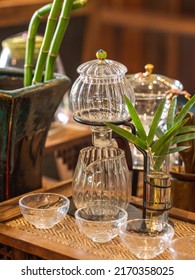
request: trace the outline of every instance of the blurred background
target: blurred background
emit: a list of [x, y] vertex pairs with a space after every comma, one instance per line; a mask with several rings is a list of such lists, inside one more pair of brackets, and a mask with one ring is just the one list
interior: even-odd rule
[[[106, 50], [110, 59], [123, 63], [128, 69], [128, 74], [134, 74], [138, 72], [145, 72], [144, 66], [149, 63], [154, 65], [153, 73], [163, 75], [173, 79], [179, 80], [190, 94], [195, 94], [194, 82], [195, 78], [195, 0], [165, 0], [161, 1], [153, 0], [88, 0], [88, 5], [78, 11], [73, 11], [68, 28], [64, 37], [60, 50], [60, 59], [66, 74], [70, 78], [73, 84], [78, 75], [77, 67], [82, 63], [95, 58], [96, 51], [100, 49]], [[53, 135], [49, 135], [51, 144], [60, 142], [63, 147], [61, 151], [54, 151], [48, 148], [43, 165], [43, 174], [47, 177], [57, 180], [64, 180], [72, 177], [73, 172], [79, 151], [83, 147], [89, 146], [91, 142], [91, 135], [84, 125], [74, 127], [75, 121], [65, 128], [63, 127]], [[19, 33], [27, 31], [29, 22], [34, 12], [45, 5], [51, 2], [51, 0], [0, 0], [0, 53], [2, 49], [2, 41], [9, 37]], [[46, 18], [41, 24], [38, 30], [39, 35], [43, 35], [45, 28]], [[189, 197], [193, 197], [190, 193]], [[193, 110], [195, 114], [195, 108]]]
[[[60, 56], [66, 72], [73, 82], [77, 76], [76, 68], [83, 62], [89, 60], [94, 59], [96, 51], [101, 48], [106, 50], [109, 58], [119, 61], [126, 65], [129, 73], [144, 72], [144, 68], [145, 64], [150, 63], [154, 64], [154, 73], [158, 73], [179, 80], [183, 83], [185, 89], [193, 94], [194, 90], [195, 62], [195, 0], [165, 0], [161, 1], [151, 0], [88, 0], [88, 5], [84, 8], [78, 11], [73, 12], [68, 29], [65, 35], [60, 51]], [[27, 30], [29, 21], [33, 14], [37, 9], [52, 1], [42, 0], [0, 0], [0, 42], [12, 35]], [[44, 33], [45, 23], [44, 21], [39, 28], [39, 34]]]

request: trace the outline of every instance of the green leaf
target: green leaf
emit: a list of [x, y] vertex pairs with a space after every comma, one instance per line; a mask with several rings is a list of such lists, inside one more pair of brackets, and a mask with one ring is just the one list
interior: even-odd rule
[[160, 171], [161, 166], [166, 157], [166, 155], [161, 156], [157, 157], [156, 157], [154, 162], [154, 166], [153, 167], [155, 171]]
[[192, 126], [188, 125], [190, 126], [185, 126], [180, 129], [178, 134], [186, 133], [190, 132], [194, 132], [193, 131], [195, 132], [195, 126], [193, 124]]
[[136, 129], [139, 134], [140, 138], [144, 140], [148, 139], [147, 138], [147, 137], [146, 133], [142, 124], [139, 116], [135, 108], [129, 99], [125, 96], [125, 101], [128, 108], [129, 113], [132, 119]]
[[169, 149], [168, 154], [176, 153], [187, 149], [191, 147], [189, 146], [177, 146], [179, 147], [171, 148]]
[[195, 94], [194, 96], [190, 98], [190, 99], [183, 107], [176, 117], [175, 116], [174, 123], [178, 123], [179, 122], [183, 119], [185, 118], [186, 114], [190, 111], [191, 107], [195, 104]]
[[179, 135], [174, 137], [172, 141], [172, 144], [176, 144], [187, 141], [195, 139], [195, 133], [188, 133], [190, 134], [185, 134]]
[[168, 153], [168, 151], [171, 145], [172, 140], [171, 136], [170, 138], [168, 138], [164, 144], [160, 146], [160, 147], [154, 154], [154, 156], [158, 156], [157, 157], [161, 155], [167, 155]]
[[162, 102], [160, 104], [156, 111], [152, 122], [150, 128], [147, 139], [147, 141], [149, 145], [151, 144], [153, 140], [155, 135], [156, 135], [156, 132], [159, 125], [159, 122], [161, 118], [164, 108], [166, 100], [165, 97]]
[[131, 142], [139, 147], [144, 150], [147, 150], [147, 146], [145, 142], [141, 139], [139, 138], [135, 135], [123, 128], [117, 126], [113, 124], [107, 123], [105, 123], [105, 125], [112, 129], [112, 130], [118, 134]]
[[155, 153], [161, 148], [161, 146], [166, 144], [166, 142], [168, 142], [172, 137], [176, 135], [181, 127], [186, 123], [187, 119], [185, 119], [183, 120], [178, 123], [177, 123], [168, 130], [160, 139], [156, 140], [154, 144], [152, 146], [152, 152]]
[[156, 134], [157, 137], [159, 138], [163, 136], [164, 134], [164, 133], [160, 127], [157, 127]]
[[174, 122], [174, 118], [176, 113], [177, 101], [177, 96], [174, 96], [174, 97], [171, 103], [168, 111], [167, 122], [167, 129], [171, 128]]

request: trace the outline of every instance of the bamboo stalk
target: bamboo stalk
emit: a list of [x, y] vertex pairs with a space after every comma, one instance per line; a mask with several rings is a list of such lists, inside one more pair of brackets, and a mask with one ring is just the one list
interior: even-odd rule
[[[33, 70], [34, 51], [35, 47], [35, 40], [37, 33], [37, 31], [42, 19], [50, 13], [51, 15], [51, 10], [53, 5], [54, 5], [54, 1], [52, 5], [52, 3], [45, 5], [35, 12], [31, 19], [28, 30], [28, 36], [26, 46], [25, 58], [24, 73], [24, 86], [29, 86], [32, 84]], [[46, 61], [46, 56], [48, 55], [41, 55], [45, 57], [40, 57], [39, 65], [37, 61], [36, 71], [39, 72], [39, 82], [41, 82], [42, 76]], [[72, 4], [72, 10], [74, 10], [79, 9], [83, 7], [87, 4], [88, 0], [74, 0]], [[63, 4], [62, 2], [65, 0], [59, 0], [61, 1], [61, 9]], [[40, 63], [41, 65], [41, 69], [39, 68]], [[42, 43], [42, 50], [44, 46]], [[50, 34], [51, 35], [50, 31], [48, 31]], [[60, 11], [59, 9], [59, 13], [60, 15]], [[49, 30], [50, 26], [48, 26]], [[48, 38], [48, 42], [50, 42]], [[46, 30], [47, 32], [47, 27]], [[35, 80], [36, 76], [34, 79]]]
[[39, 55], [38, 57], [33, 80], [32, 84], [40, 83], [42, 80], [42, 75], [45, 67], [45, 63], [48, 55], [50, 44], [51, 41], [54, 34], [58, 19], [61, 9], [63, 2], [63, 0], [54, 0], [51, 9], [46, 26], [45, 34], [43, 40]]
[[47, 4], [35, 12], [31, 19], [28, 30], [28, 35], [27, 39], [25, 56], [24, 75], [24, 86], [28, 86], [31, 85], [32, 81], [33, 63], [34, 56], [35, 40], [37, 33], [37, 31], [43, 17], [47, 15], [51, 9], [52, 4]]
[[71, 9], [72, 11], [73, 0], [65, 0], [63, 4], [62, 9], [58, 23], [53, 37], [49, 51], [49, 52], [46, 63], [45, 76], [45, 81], [52, 79], [54, 71], [55, 63], [63, 37], [68, 25], [70, 17]]

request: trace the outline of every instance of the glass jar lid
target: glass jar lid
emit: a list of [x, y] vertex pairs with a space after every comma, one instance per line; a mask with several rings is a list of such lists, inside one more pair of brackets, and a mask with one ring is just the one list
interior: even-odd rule
[[107, 55], [105, 51], [99, 50], [96, 54], [97, 59], [86, 62], [79, 66], [77, 70], [80, 75], [74, 83], [71, 89], [70, 96], [70, 102], [74, 117], [77, 121], [95, 125], [101, 124], [104, 122], [108, 122], [120, 123], [129, 119], [130, 118], [124, 97], [126, 95], [134, 104], [134, 92], [130, 82], [126, 76], [127, 69], [122, 63], [107, 59]]
[[128, 79], [129, 79], [136, 95], [137, 93], [142, 94], [148, 94], [163, 95], [168, 91], [172, 89], [179, 90], [183, 90], [183, 86], [182, 83], [177, 80], [172, 79], [162, 75], [157, 74], [153, 74], [154, 65], [150, 64], [146, 64], [148, 65], [145, 65], [145, 72], [142, 72], [134, 74], [130, 74], [126, 75]]
[[105, 84], [114, 83], [120, 82], [124, 77], [127, 71], [127, 68], [122, 64], [118, 62], [112, 60], [106, 59], [107, 54], [103, 50], [99, 50], [96, 54], [97, 58], [96, 60], [92, 60], [82, 64], [78, 67], [77, 71], [82, 77], [83, 81], [88, 82]]
[[[9, 51], [12, 55], [17, 55], [18, 58], [23, 59], [25, 55], [26, 43], [28, 34], [26, 33], [28, 32], [22, 32], [17, 34], [16, 34], [9, 37], [2, 41], [2, 48], [5, 49], [9, 49]], [[41, 35], [37, 35], [35, 39], [35, 55], [37, 56], [43, 40], [43, 38]]]

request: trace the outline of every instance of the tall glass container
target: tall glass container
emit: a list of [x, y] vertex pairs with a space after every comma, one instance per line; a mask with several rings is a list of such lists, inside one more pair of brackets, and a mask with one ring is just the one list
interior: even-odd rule
[[117, 147], [113, 147], [112, 132], [108, 127], [104, 125], [104, 122], [111, 122], [117, 124], [121, 124], [125, 121], [129, 120], [129, 113], [125, 101], [125, 94], [134, 104], [134, 93], [130, 83], [125, 74], [128, 70], [123, 64], [106, 58], [106, 52], [99, 50], [96, 55], [97, 59], [84, 63], [78, 67], [79, 76], [73, 85], [70, 94], [70, 102], [72, 109], [74, 119], [79, 122], [90, 126], [92, 131], [92, 142], [94, 146], [81, 150], [74, 175], [73, 182], [73, 200], [77, 208], [90, 204], [109, 205], [116, 205], [125, 208], [127, 207], [131, 194], [132, 183], [129, 169], [128, 169], [124, 151]]

